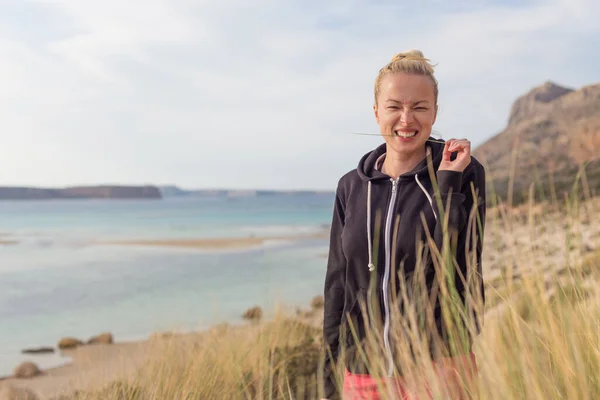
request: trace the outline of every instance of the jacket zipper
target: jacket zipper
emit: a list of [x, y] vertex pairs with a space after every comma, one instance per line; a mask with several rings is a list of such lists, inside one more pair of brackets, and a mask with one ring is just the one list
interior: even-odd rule
[[393, 217], [393, 213], [397, 192], [398, 180], [392, 180], [392, 192], [387, 214], [386, 218], [385, 233], [385, 256], [386, 258], [384, 275], [382, 288], [385, 311], [384, 332], [384, 342], [388, 357], [388, 376], [391, 377], [393, 373], [393, 361], [389, 339], [390, 319], [389, 292], [389, 284], [391, 265], [391, 229]]

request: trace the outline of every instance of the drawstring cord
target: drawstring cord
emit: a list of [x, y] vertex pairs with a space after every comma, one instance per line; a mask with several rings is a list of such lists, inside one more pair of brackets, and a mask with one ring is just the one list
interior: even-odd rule
[[417, 183], [421, 189], [425, 194], [431, 206], [435, 218], [437, 221], [437, 216], [434, 209], [431, 196], [429, 194], [421, 183], [419, 179], [417, 174], [415, 174], [415, 179]]
[[368, 247], [368, 255], [369, 259], [368, 266], [369, 271], [374, 271], [375, 267], [372, 261], [372, 251], [371, 228], [371, 188], [372, 184], [371, 181], [368, 181], [367, 198], [367, 225]]

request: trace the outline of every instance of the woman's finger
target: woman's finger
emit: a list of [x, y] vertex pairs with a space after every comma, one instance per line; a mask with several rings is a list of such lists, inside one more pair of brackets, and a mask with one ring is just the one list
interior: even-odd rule
[[456, 139], [458, 140], [453, 140], [452, 145], [457, 146], [455, 145], [461, 144], [465, 144], [470, 142], [466, 139]]
[[453, 138], [446, 141], [445, 144], [443, 151], [443, 160], [446, 161], [450, 161], [451, 157], [451, 148], [456, 140], [456, 139], [453, 139]]
[[468, 148], [470, 149], [470, 143], [471, 142], [466, 139], [460, 139], [462, 140], [457, 140], [452, 143], [449, 148], [449, 151], [456, 151]]

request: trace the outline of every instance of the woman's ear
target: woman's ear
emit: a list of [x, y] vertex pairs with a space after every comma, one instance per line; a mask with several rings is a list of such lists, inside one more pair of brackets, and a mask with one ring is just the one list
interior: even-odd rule
[[373, 106], [373, 110], [376, 122], [377, 122], [378, 125], [379, 123], [379, 119], [377, 107], [377, 104], [374, 104]]
[[438, 106], [436, 103], [434, 110], [434, 114], [432, 124], [433, 125], [435, 124], [437, 117], [438, 110]]

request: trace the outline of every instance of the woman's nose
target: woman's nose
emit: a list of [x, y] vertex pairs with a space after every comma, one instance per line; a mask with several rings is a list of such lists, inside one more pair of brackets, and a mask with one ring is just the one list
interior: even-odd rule
[[413, 114], [411, 110], [404, 110], [402, 111], [401, 112], [400, 121], [405, 124], [407, 125], [413, 122], [414, 120]]

